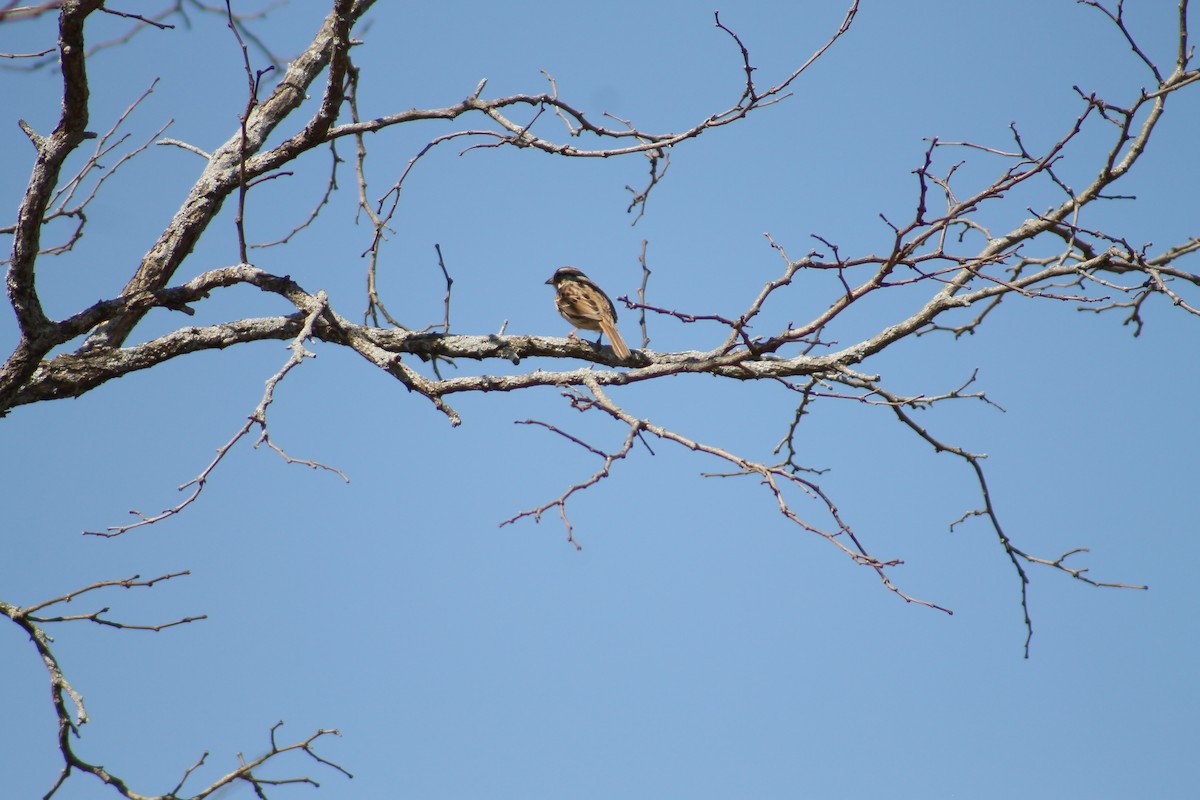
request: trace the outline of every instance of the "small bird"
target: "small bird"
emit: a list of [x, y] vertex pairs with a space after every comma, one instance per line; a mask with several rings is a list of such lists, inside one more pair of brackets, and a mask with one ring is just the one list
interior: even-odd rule
[[616, 327], [617, 314], [614, 305], [607, 295], [578, 268], [565, 266], [556, 271], [546, 283], [556, 288], [555, 304], [560, 314], [575, 327], [567, 337], [574, 337], [577, 330], [600, 331], [602, 336], [607, 335], [616, 356], [622, 360], [628, 359], [631, 353]]

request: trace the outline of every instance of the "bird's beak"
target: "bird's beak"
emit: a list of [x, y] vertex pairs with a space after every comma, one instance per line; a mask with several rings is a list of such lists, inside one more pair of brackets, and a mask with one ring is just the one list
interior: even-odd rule
[[546, 281], [545, 280], [545, 284], [550, 285], [554, 284], [553, 283], [553, 277], [552, 277]]

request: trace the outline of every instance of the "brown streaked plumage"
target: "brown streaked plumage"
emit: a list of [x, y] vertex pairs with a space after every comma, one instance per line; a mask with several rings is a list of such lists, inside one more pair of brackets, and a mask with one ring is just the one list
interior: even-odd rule
[[617, 357], [622, 360], [628, 359], [631, 353], [616, 327], [617, 314], [613, 303], [603, 291], [581, 271], [574, 267], [566, 266], [557, 270], [546, 283], [556, 288], [555, 304], [560, 314], [576, 328], [568, 336], [573, 337], [578, 329], [601, 332], [602, 336], [607, 336]]

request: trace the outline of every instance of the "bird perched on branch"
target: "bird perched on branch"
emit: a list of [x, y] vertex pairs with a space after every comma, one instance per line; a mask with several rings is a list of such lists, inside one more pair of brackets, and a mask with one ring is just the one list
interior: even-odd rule
[[620, 360], [628, 359], [631, 353], [616, 327], [617, 314], [613, 303], [605, 293], [579, 269], [568, 265], [557, 270], [546, 283], [556, 288], [555, 304], [560, 314], [576, 328], [567, 337], [574, 337], [577, 330], [600, 331], [602, 336], [608, 335], [613, 351]]

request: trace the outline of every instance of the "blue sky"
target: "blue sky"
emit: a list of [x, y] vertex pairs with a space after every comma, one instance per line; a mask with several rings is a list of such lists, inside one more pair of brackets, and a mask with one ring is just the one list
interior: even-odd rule
[[[1032, 568], [1033, 656], [1025, 661], [1018, 581], [989, 528], [948, 524], [979, 504], [968, 468], [911, 436], [885, 410], [821, 401], [804, 424], [805, 457], [872, 552], [906, 561], [892, 576], [906, 592], [954, 609], [954, 617], [903, 603], [826, 543], [787, 524], [753, 481], [700, 477], [723, 466], [662, 442], [640, 448], [568, 508], [583, 550], [571, 548], [555, 516], [500, 528], [498, 522], [551, 499], [598, 468], [594, 458], [521, 419], [542, 419], [609, 450], [626, 432], [570, 409], [555, 390], [455, 398], [460, 429], [353, 354], [324, 344], [277, 389], [271, 437], [291, 454], [339, 467], [351, 483], [239, 444], [185, 515], [108, 541], [79, 534], [167, 507], [245, 420], [288, 353], [278, 341], [188, 357], [69, 400], [18, 408], [0, 422], [1, 499], [7, 518], [0, 598], [25, 606], [99, 580], [191, 570], [192, 575], [148, 589], [85, 597], [67, 609], [146, 625], [200, 613], [209, 619], [156, 634], [58, 625], [56, 651], [92, 714], [77, 750], [146, 793], [165, 792], [207, 750], [193, 789], [266, 748], [269, 726], [285, 719], [281, 741], [340, 728], [318, 751], [355, 774], [353, 781], [303, 760], [281, 761], [272, 775], [310, 775], [327, 797], [826, 798], [1188, 797], [1196, 711], [1196, 527], [1196, 319], [1155, 302], [1139, 339], [1114, 316], [1009, 299], [975, 337], [913, 339], [865, 364], [896, 392], [946, 392], [971, 375], [1005, 411], [965, 402], [920, 416], [944, 439], [986, 454], [989, 481], [1007, 530], [1023, 548], [1046, 558], [1080, 546], [1094, 579], [1149, 584], [1150, 592], [1100, 590]], [[701, 313], [737, 314], [783, 266], [763, 232], [799, 257], [825, 236], [851, 255], [883, 251], [890, 233], [878, 216], [910, 216], [926, 136], [1008, 147], [1011, 121], [1035, 148], [1058, 139], [1081, 110], [1073, 85], [1125, 104], [1148, 77], [1101, 14], [1071, 2], [959, 2], [865, 3], [852, 29], [779, 104], [679, 147], [642, 220], [631, 228], [625, 186], [644, 180], [645, 159], [574, 161], [532, 152], [441, 147], [420, 164], [408, 183], [379, 279], [389, 310], [416, 328], [441, 320], [443, 286], [433, 246], [440, 243], [454, 279], [453, 330], [565, 335], [544, 280], [560, 264], [578, 264], [615, 297], [636, 291], [643, 238], [660, 304]], [[357, 50], [364, 117], [461, 100], [486, 76], [489, 95], [542, 91], [547, 69], [564, 97], [656, 130], [680, 130], [735, 102], [743, 80], [738, 52], [713, 24], [711, 2], [618, 3], [566, 15], [537, 3], [379, 4]], [[92, 62], [93, 129], [103, 130], [159, 76], [159, 84], [128, 122], [139, 144], [172, 118], [167, 135], [210, 150], [232, 135], [245, 100], [238, 51], [220, 19], [192, 13], [192, 27], [143, 34]], [[75, 253], [43, 261], [39, 281], [49, 312], [61, 316], [118, 291], [199, 172], [201, 159], [178, 148], [152, 147], [112, 178]], [[795, 394], [696, 376], [613, 390], [628, 410], [694, 438], [767, 460], [790, 419]], [[1140, 199], [1101, 208], [1092, 220], [1161, 247], [1196, 234], [1200, 86], [1176, 95], [1145, 159], [1121, 190]], [[0, 795], [41, 797], [59, 768], [44, 667], [12, 626], [0, 633], [0, 715], [10, 736], [0, 757]], [[251, 251], [256, 265], [328, 294], [347, 318], [362, 314], [369, 226], [354, 224], [354, 181], [344, 164], [339, 196], [291, 247]], [[764, 83], [786, 75], [837, 28], [843, 2], [721, 4], [722, 21], [740, 34]], [[16, 208], [33, 154], [15, 119], [47, 132], [60, 109], [56, 76], [3, 71], [2, 207]], [[318, 151], [253, 195], [247, 218], [251, 240], [274, 240], [302, 220], [320, 195], [330, 157]], [[394, 127], [368, 138], [371, 196], [381, 196], [423, 144], [449, 126]], [[272, 12], [263, 36], [285, 57], [310, 39], [324, 9], [307, 3]], [[215, 296], [189, 324], [288, 312], [279, 299], [240, 289]], [[226, 209], [178, 278], [238, 261], [231, 209]], [[1130, 26], [1163, 63], [1173, 62], [1173, 8], [1130, 8]], [[658, 321], [650, 333], [654, 350], [713, 348], [723, 331]], [[53, 45], [52, 24], [0, 24], [0, 51], [28, 51]], [[983, 217], [1001, 231], [1055, 198], [1015, 193]], [[1086, 181], [1106, 132], [1097, 126], [1061, 166], [1069, 180]], [[778, 317], [804, 319], [830, 301], [821, 282], [798, 285]], [[908, 306], [878, 303], [853, 320], [846, 337], [885, 325]], [[964, 187], [995, 174], [997, 163], [965, 153]], [[57, 797], [105, 796], [96, 781], [77, 775]], [[185, 324], [163, 311], [146, 319], [140, 340]], [[118, 19], [98, 18], [92, 42], [121, 31]], [[0, 314], [0, 344], [8, 353], [17, 327]], [[621, 329], [636, 342], [636, 314], [625, 311]]]

